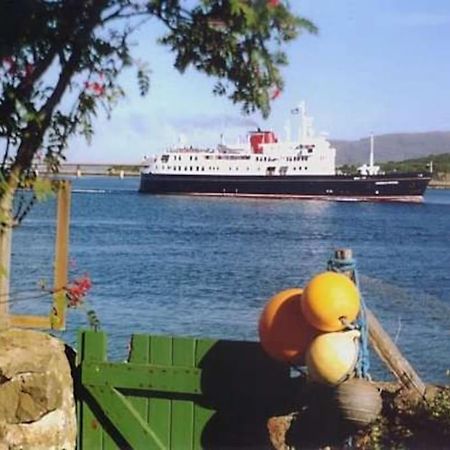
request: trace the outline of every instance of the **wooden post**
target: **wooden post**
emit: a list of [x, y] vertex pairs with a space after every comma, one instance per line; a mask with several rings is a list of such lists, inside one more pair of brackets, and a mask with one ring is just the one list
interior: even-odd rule
[[[380, 358], [403, 386], [409, 390], [414, 389], [421, 395], [424, 395], [426, 386], [408, 361], [402, 354], [399, 349], [382, 326], [372, 311], [366, 307], [366, 313], [369, 332], [369, 342]], [[335, 258], [341, 260], [352, 259], [352, 251], [349, 249], [341, 249], [336, 251]]]
[[63, 288], [67, 285], [68, 281], [69, 251], [69, 235], [70, 215], [71, 193], [71, 185], [68, 180], [60, 181], [57, 198], [57, 222], [54, 267], [54, 297], [53, 306], [50, 318], [52, 329], [65, 329], [65, 324], [66, 298]]
[[0, 331], [9, 328], [9, 299], [11, 255], [11, 251], [12, 229], [11, 224], [7, 223], [2, 226], [0, 233]]

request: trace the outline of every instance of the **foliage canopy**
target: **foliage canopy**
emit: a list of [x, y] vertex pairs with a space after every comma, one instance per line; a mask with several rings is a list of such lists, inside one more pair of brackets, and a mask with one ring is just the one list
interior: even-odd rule
[[124, 92], [117, 78], [127, 66], [135, 69], [141, 94], [145, 95], [150, 87], [150, 72], [146, 66], [132, 57], [130, 38], [136, 29], [149, 24], [149, 19], [155, 19], [165, 24], [166, 33], [158, 40], [175, 54], [175, 67], [182, 72], [191, 67], [217, 79], [213, 93], [226, 96], [234, 102], [241, 104], [244, 111], [249, 112], [259, 109], [265, 117], [270, 113], [270, 100], [284, 85], [279, 69], [288, 62], [282, 46], [297, 37], [301, 31], [316, 32], [316, 27], [311, 22], [292, 13], [287, 3], [277, 0], [204, 0], [198, 1], [166, 0], [5, 0], [0, 6], [0, 138], [4, 138], [5, 146], [3, 169], [7, 166], [19, 176], [27, 172], [39, 151], [50, 168], [57, 169], [69, 136], [80, 133], [89, 139], [93, 133], [93, 119], [102, 108], [108, 115]]

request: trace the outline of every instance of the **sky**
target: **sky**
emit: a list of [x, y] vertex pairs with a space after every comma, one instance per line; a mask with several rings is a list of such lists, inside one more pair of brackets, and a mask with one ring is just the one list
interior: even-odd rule
[[289, 111], [304, 99], [308, 112], [314, 117], [315, 131], [327, 133], [330, 139], [359, 139], [374, 134], [405, 132], [450, 131], [450, 0], [291, 0], [291, 10], [310, 20], [320, 29], [318, 35], [303, 34], [286, 48], [290, 64], [282, 70], [286, 85], [281, 95], [273, 101], [271, 114], [266, 121], [257, 113], [247, 116], [242, 115], [240, 105], [231, 103], [227, 98], [214, 96], [212, 90], [215, 80], [190, 69], [182, 76], [173, 67], [174, 55], [155, 41], [165, 31], [156, 21], [151, 22], [136, 34], [134, 56], [148, 63], [151, 70], [151, 88], [147, 97], [139, 97], [135, 73], [125, 73], [121, 80], [127, 95], [115, 109], [110, 120], [100, 116], [95, 123], [95, 134], [90, 145], [81, 138], [72, 138], [67, 154], [68, 162], [89, 163], [139, 164], [144, 156], [159, 153], [179, 142], [200, 146], [215, 146], [223, 133], [226, 142], [233, 143], [257, 126], [274, 130], [283, 138], [287, 121], [291, 120], [292, 134], [296, 133], [295, 117]]

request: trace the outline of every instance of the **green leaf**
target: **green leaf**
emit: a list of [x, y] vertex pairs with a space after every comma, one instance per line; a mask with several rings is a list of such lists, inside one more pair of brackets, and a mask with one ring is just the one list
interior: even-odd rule
[[33, 190], [38, 201], [43, 201], [48, 199], [54, 195], [54, 194], [51, 181], [47, 178], [36, 178], [36, 179], [33, 184]]

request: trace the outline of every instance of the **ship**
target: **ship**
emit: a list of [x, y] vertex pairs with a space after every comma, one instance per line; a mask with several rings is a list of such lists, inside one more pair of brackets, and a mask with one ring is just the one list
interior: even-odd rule
[[431, 179], [430, 171], [407, 173], [384, 173], [374, 163], [374, 140], [371, 136], [369, 163], [359, 167], [356, 173], [342, 173], [336, 170], [335, 160], [336, 152], [324, 134], [315, 133], [313, 126], [313, 118], [306, 114], [306, 103], [302, 102], [290, 112], [299, 116], [298, 139], [291, 139], [288, 130], [286, 140], [281, 141], [273, 131], [264, 131], [259, 128], [249, 133], [246, 140], [232, 145], [226, 145], [223, 141], [214, 148], [199, 148], [180, 146], [168, 150], [158, 155], [145, 158], [141, 172], [139, 189], [140, 193], [161, 194], [180, 194], [202, 196], [218, 196], [358, 201], [378, 201], [421, 202], [425, 191]]

